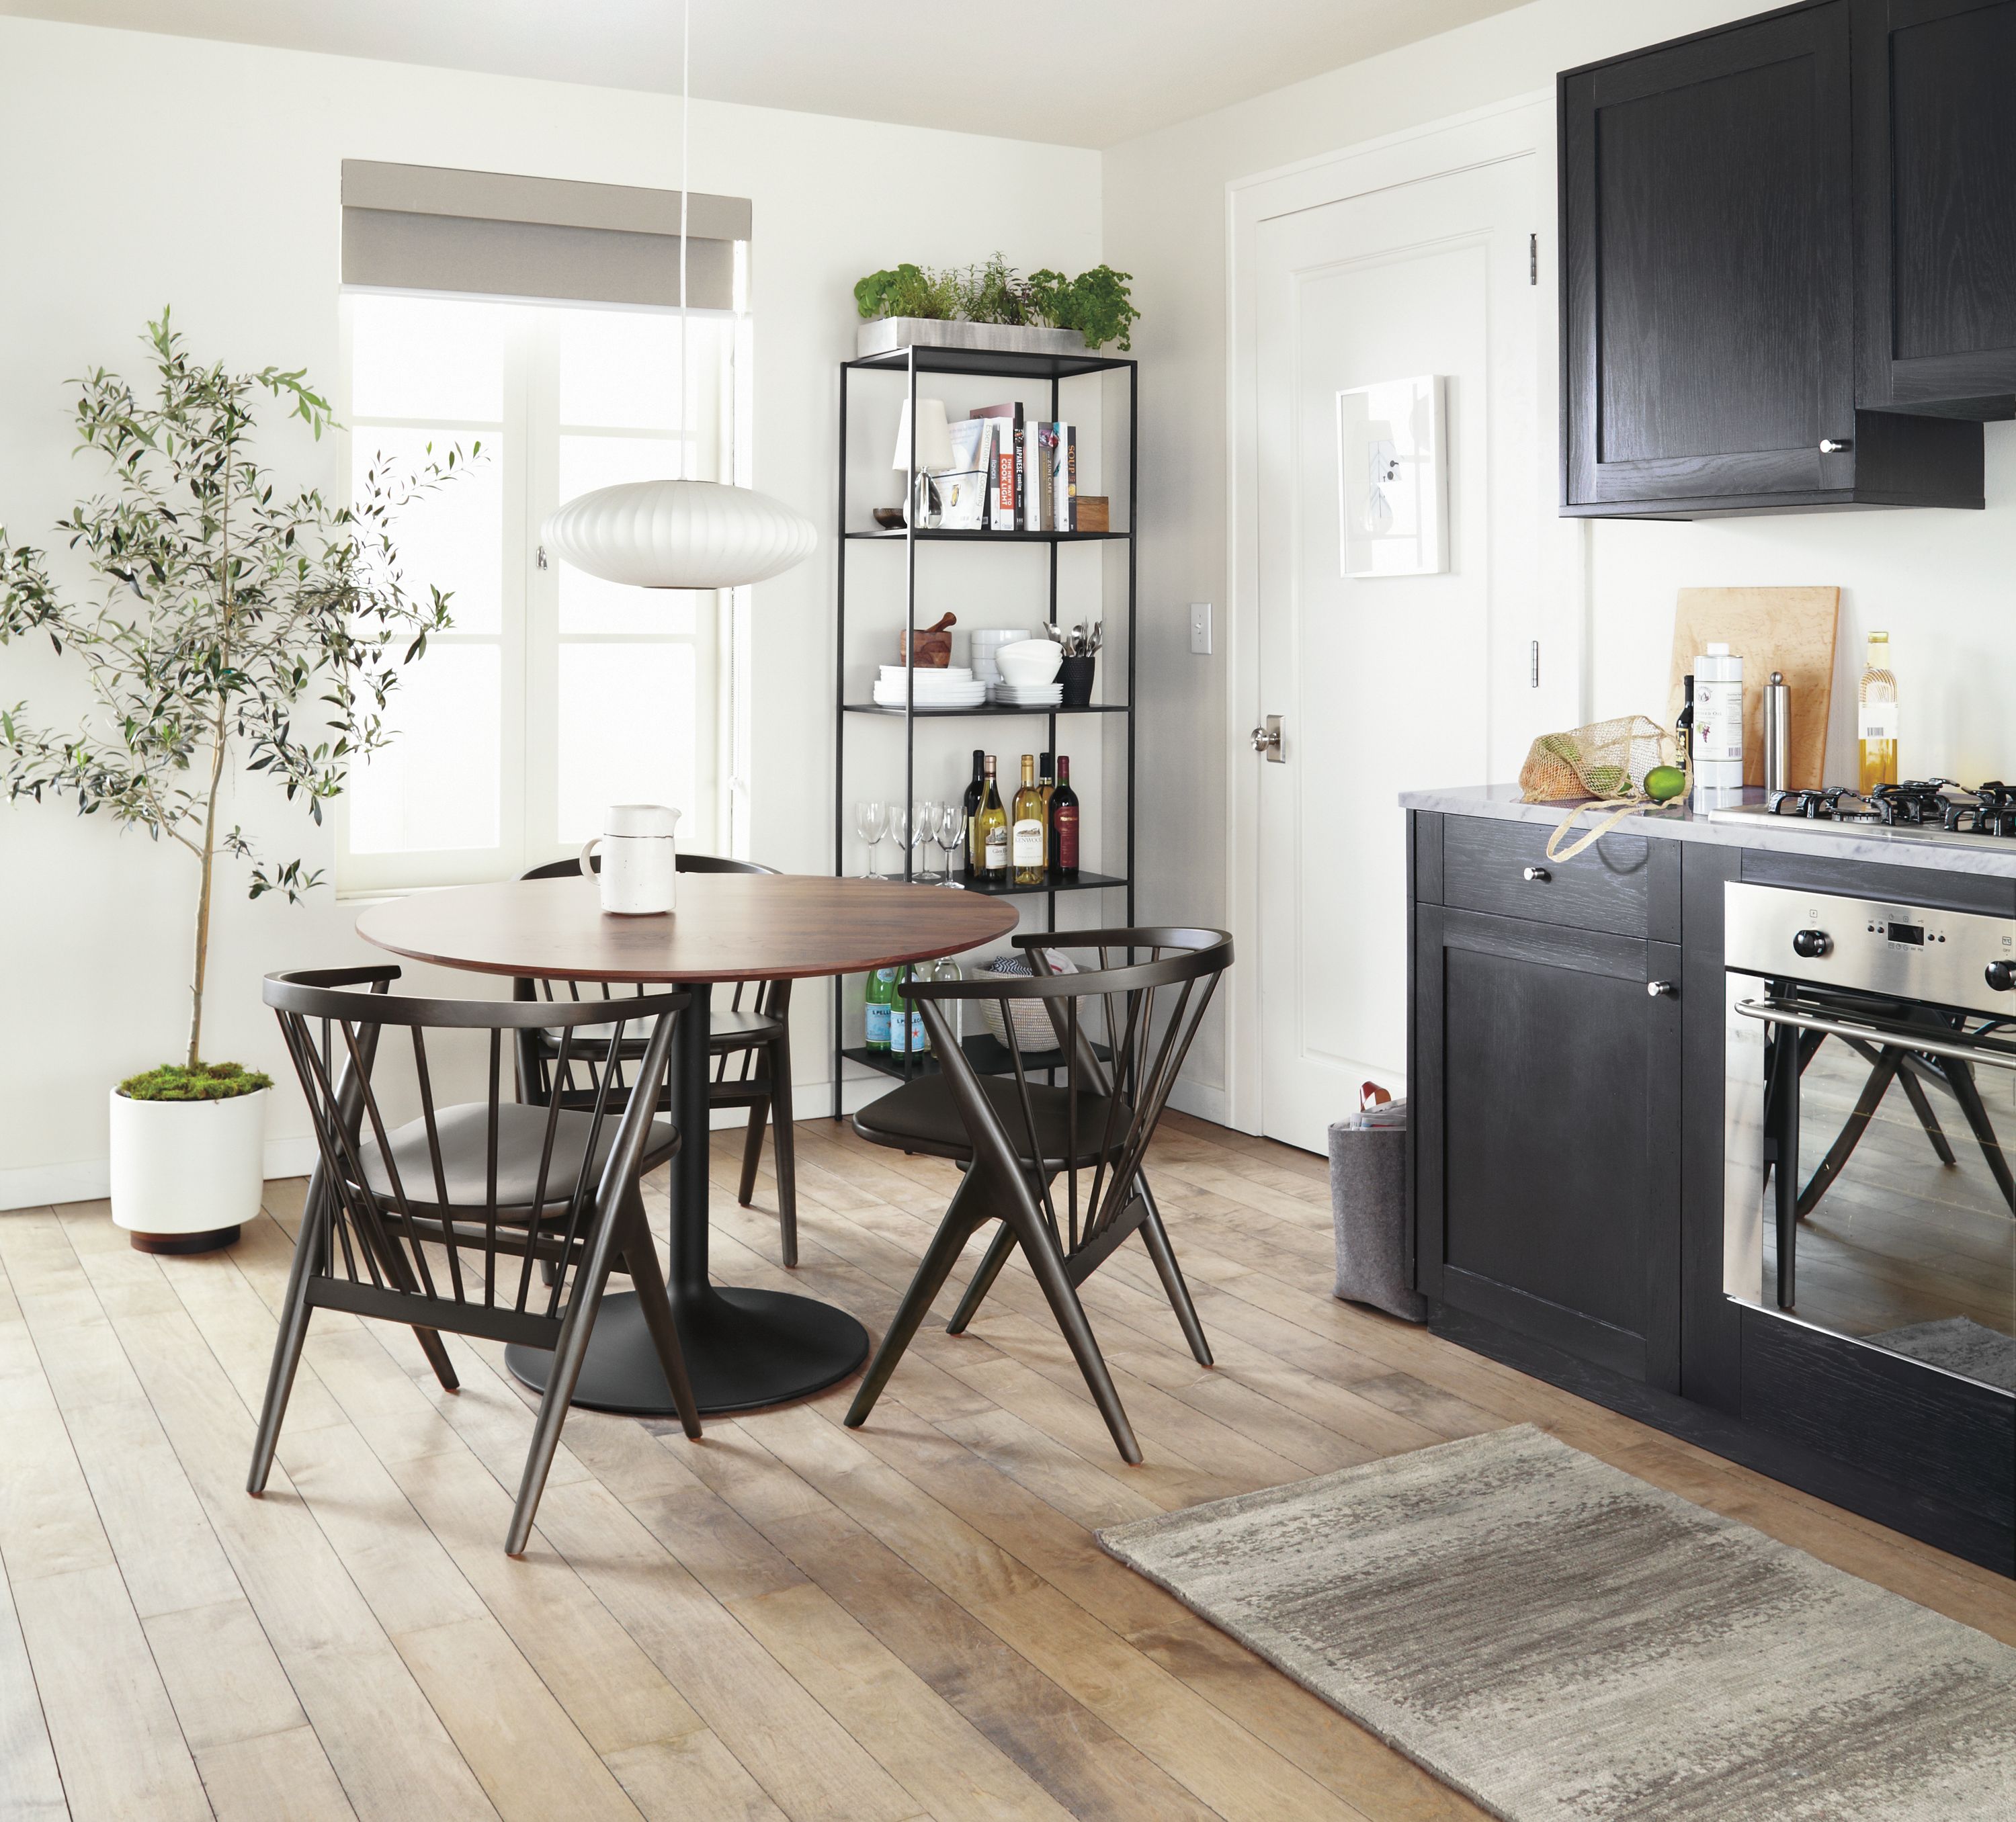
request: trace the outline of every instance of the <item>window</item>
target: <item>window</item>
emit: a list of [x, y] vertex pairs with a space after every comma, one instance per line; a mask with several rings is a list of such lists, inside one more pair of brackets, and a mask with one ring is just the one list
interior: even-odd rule
[[737, 358], [744, 318], [725, 312], [693, 312], [686, 326], [694, 404], [684, 447], [676, 312], [349, 290], [342, 296], [343, 369], [352, 487], [380, 455], [412, 463], [452, 444], [483, 445], [471, 471], [405, 509], [392, 529], [408, 587], [448, 591], [453, 624], [404, 675], [387, 707], [393, 742], [355, 771], [338, 815], [340, 888], [367, 892], [499, 879], [576, 850], [596, 832], [610, 802], [655, 800], [681, 809], [680, 838], [693, 848], [732, 848], [729, 663], [736, 605], [730, 593], [650, 591], [606, 584], [542, 551], [538, 527], [560, 501], [614, 483], [675, 475], [737, 479], [737, 402], [747, 368]]

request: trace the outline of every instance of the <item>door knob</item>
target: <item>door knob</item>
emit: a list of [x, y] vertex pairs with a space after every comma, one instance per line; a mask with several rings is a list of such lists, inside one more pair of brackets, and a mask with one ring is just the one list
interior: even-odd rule
[[1646, 990], [1649, 997], [1655, 998], [1677, 997], [1677, 988], [1676, 983], [1669, 980], [1653, 980], [1647, 983]]
[[1852, 439], [1822, 438], [1818, 445], [1820, 452], [1825, 454], [1845, 453], [1852, 449]]
[[1271, 714], [1265, 717], [1262, 724], [1251, 731], [1251, 739], [1255, 750], [1263, 754], [1269, 763], [1284, 763], [1285, 756], [1283, 749], [1283, 722], [1280, 715]]

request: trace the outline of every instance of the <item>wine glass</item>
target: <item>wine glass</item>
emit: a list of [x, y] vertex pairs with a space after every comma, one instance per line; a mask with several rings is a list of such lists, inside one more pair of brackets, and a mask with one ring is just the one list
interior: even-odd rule
[[948, 886], [960, 889], [960, 883], [954, 876], [951, 857], [965, 844], [965, 814], [962, 803], [947, 801], [941, 804], [934, 835], [936, 842], [946, 857], [943, 882]]
[[[899, 861], [909, 844], [909, 806], [900, 800], [888, 805], [888, 834], [898, 843]], [[900, 868], [884, 876], [892, 881], [905, 879], [907, 876], [904, 871]]]
[[937, 800], [924, 799], [914, 801], [911, 807], [909, 837], [916, 851], [915, 880], [920, 884], [941, 883], [940, 876], [930, 871], [927, 864], [940, 813], [940, 804]]
[[887, 828], [887, 812], [880, 800], [871, 800], [857, 802], [855, 814], [856, 835], [869, 846], [868, 864], [862, 878], [873, 879], [878, 877], [875, 871], [875, 857]]

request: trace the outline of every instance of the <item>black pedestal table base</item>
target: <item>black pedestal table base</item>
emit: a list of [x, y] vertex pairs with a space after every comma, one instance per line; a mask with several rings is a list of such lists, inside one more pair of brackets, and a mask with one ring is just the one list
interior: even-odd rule
[[[808, 1298], [760, 1289], [711, 1287], [673, 1299], [687, 1372], [702, 1415], [719, 1415], [760, 1408], [809, 1396], [854, 1375], [866, 1360], [870, 1338], [859, 1321], [837, 1308]], [[599, 1311], [572, 1403], [585, 1407], [633, 1416], [673, 1416], [676, 1413], [635, 1294], [606, 1294]], [[513, 1345], [505, 1353], [513, 1375], [535, 1389], [544, 1390], [554, 1357], [549, 1351]]]

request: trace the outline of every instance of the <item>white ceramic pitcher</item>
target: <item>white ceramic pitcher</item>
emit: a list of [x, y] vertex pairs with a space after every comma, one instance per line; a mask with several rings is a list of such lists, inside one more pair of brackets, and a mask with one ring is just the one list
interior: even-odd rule
[[654, 804], [612, 805], [606, 813], [604, 833], [585, 844], [579, 863], [583, 875], [595, 874], [591, 857], [599, 846], [602, 864], [599, 874], [601, 907], [605, 914], [635, 916], [669, 914], [675, 910], [676, 873], [675, 828], [681, 812], [676, 809]]

